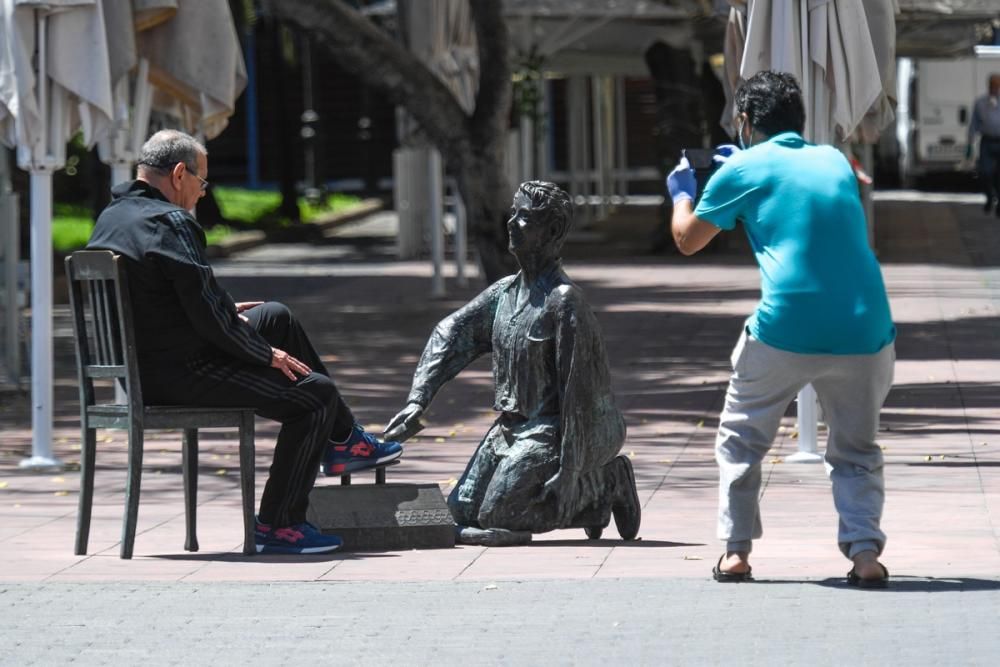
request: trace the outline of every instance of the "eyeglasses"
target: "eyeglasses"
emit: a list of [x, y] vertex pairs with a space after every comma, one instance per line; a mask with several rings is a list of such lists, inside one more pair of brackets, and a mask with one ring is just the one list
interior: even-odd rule
[[[200, 189], [203, 193], [209, 188], [210, 183], [199, 175], [185, 163], [181, 162], [184, 166], [187, 172], [199, 179], [200, 183]], [[143, 162], [139, 162], [139, 164], [155, 169], [164, 173], [167, 173], [171, 171], [176, 163], [168, 165], [160, 164], [154, 164]]]
[[192, 170], [185, 163], [185, 168], [187, 172], [193, 175], [200, 180], [200, 188], [203, 193], [209, 188], [209, 182], [205, 179]]

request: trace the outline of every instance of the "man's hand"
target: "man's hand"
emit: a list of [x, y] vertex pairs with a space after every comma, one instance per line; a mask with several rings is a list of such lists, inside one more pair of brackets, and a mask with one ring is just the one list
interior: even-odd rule
[[253, 301], [251, 302], [239, 302], [235, 304], [237, 313], [240, 313], [251, 308], [261, 305], [263, 305], [264, 301]]
[[254, 301], [252, 302], [239, 302], [235, 304], [237, 313], [241, 319], [245, 322], [250, 322], [246, 316], [239, 314], [246, 310], [263, 304], [263, 301]]
[[680, 201], [687, 200], [693, 201], [695, 196], [697, 186], [695, 178], [695, 173], [686, 157], [682, 157], [679, 163], [669, 175], [666, 180], [667, 188], [672, 201], [676, 204]]
[[292, 381], [296, 381], [298, 377], [307, 375], [312, 372], [308, 366], [286, 352], [277, 348], [272, 348], [272, 357], [270, 366], [279, 370]]
[[557, 519], [560, 526], [567, 526], [572, 520], [577, 507], [578, 495], [578, 472], [561, 467], [560, 470], [545, 483], [542, 496], [544, 501], [553, 496], [557, 506]]
[[388, 440], [403, 441], [420, 431], [424, 425], [419, 421], [424, 411], [423, 405], [413, 402], [409, 402], [407, 406], [391, 419], [384, 429], [384, 439]]

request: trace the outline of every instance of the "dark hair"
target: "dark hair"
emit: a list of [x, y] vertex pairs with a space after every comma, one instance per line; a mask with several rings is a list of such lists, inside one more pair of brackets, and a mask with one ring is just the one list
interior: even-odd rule
[[150, 137], [140, 149], [137, 164], [146, 166], [162, 171], [171, 169], [179, 162], [184, 163], [192, 173], [197, 173], [197, 157], [199, 153], [207, 156], [207, 152], [203, 144], [184, 132], [172, 129], [159, 131]]
[[518, 195], [522, 195], [530, 201], [533, 208], [545, 212], [541, 218], [545, 223], [553, 228], [553, 237], [556, 250], [560, 248], [570, 229], [573, 216], [573, 206], [569, 195], [563, 190], [553, 183], [541, 181], [529, 181], [521, 184], [515, 195], [515, 200]]
[[794, 76], [788, 73], [767, 70], [756, 73], [739, 87], [735, 95], [735, 106], [737, 111], [746, 113], [753, 128], [769, 137], [783, 132], [792, 131], [802, 134], [805, 123], [805, 110], [800, 87]]

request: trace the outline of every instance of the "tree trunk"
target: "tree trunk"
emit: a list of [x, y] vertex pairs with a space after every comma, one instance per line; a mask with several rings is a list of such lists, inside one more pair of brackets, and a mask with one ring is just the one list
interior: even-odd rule
[[429, 139], [440, 151], [450, 170], [456, 175], [466, 208], [470, 236], [478, 251], [485, 280], [491, 282], [511, 273], [516, 265], [507, 251], [507, 237], [504, 225], [512, 193], [503, 171], [507, 124], [511, 99], [507, 27], [502, 15], [502, 4], [494, 0], [470, 0], [478, 43], [480, 75], [475, 108], [471, 115], [466, 114], [448, 88], [418, 58], [341, 0], [271, 0], [268, 7], [274, 14], [306, 31], [344, 68], [403, 108], [419, 123]]
[[279, 150], [277, 157], [279, 191], [281, 195], [281, 202], [276, 213], [277, 217], [290, 220], [293, 224], [302, 222], [298, 204], [297, 171], [292, 158], [300, 147], [297, 129], [298, 125], [290, 109], [288, 89], [289, 67], [285, 57], [282, 39], [282, 25], [277, 21], [268, 21], [272, 42], [272, 55], [277, 61], [277, 73], [273, 82], [273, 92], [277, 101], [276, 106], [276, 129], [286, 149]]
[[485, 281], [490, 284], [507, 275], [517, 271], [516, 259], [509, 253], [506, 225], [512, 199], [512, 192], [502, 168], [492, 156], [479, 154], [456, 168], [457, 185], [463, 200], [466, 204], [466, 214], [471, 242], [477, 250]]

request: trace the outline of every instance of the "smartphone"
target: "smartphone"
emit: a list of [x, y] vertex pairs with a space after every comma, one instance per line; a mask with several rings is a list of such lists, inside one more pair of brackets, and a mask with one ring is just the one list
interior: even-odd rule
[[688, 148], [682, 150], [682, 156], [687, 159], [692, 169], [694, 169], [697, 188], [696, 187], [695, 204], [699, 201], [705, 186], [709, 178], [718, 165], [713, 161], [714, 149], [704, 148]]

